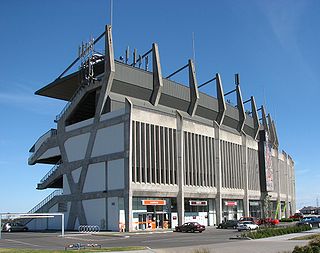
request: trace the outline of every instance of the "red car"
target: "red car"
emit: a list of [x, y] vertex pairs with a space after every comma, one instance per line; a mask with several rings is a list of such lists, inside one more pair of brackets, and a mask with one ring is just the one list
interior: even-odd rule
[[200, 233], [205, 230], [205, 226], [202, 225], [197, 222], [188, 222], [184, 223], [184, 224], [180, 226], [176, 226], [175, 229], [176, 232], [193, 232], [198, 231]]
[[302, 213], [295, 213], [295, 214], [290, 216], [289, 218], [292, 219], [303, 219], [304, 217]]
[[259, 219], [258, 224], [261, 225], [273, 225], [271, 226], [279, 224], [279, 220], [277, 219], [269, 218], [265, 218], [263, 219]]

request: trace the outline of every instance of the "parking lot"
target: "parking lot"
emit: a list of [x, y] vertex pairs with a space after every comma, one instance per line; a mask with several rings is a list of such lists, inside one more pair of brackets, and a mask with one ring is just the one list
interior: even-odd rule
[[62, 238], [59, 232], [26, 232], [6, 233], [2, 233], [2, 238], [0, 241], [0, 248], [22, 248], [45, 249], [63, 249], [68, 245], [77, 243], [86, 244], [99, 244], [103, 247], [132, 246], [145, 246], [154, 249], [184, 247], [192, 246], [193, 247], [212, 244], [225, 243], [232, 243], [235, 241], [228, 239], [239, 234], [236, 230], [220, 230], [208, 227], [203, 233], [179, 233], [170, 231], [164, 232], [127, 233], [106, 233], [102, 232], [95, 234], [84, 234], [68, 232]]

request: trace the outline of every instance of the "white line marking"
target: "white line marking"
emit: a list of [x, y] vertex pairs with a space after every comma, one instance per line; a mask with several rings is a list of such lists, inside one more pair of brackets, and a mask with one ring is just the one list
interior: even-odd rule
[[6, 241], [13, 242], [26, 245], [38, 247], [42, 247], [41, 246], [34, 244], [32, 244], [20, 241], [8, 239], [5, 239]]

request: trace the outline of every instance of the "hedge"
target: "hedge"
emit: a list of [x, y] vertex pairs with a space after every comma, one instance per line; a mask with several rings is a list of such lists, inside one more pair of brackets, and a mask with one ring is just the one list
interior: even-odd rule
[[243, 237], [248, 237], [252, 239], [257, 239], [270, 237], [288, 234], [295, 233], [303, 232], [304, 231], [310, 230], [312, 229], [308, 226], [292, 226], [290, 227], [270, 228], [260, 229], [256, 231], [252, 231], [243, 233], [242, 236]]

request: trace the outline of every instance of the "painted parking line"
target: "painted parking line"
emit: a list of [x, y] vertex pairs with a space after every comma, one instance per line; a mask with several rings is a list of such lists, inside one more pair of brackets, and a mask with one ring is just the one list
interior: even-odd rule
[[8, 239], [4, 239], [7, 241], [16, 243], [30, 246], [37, 247], [42, 247], [39, 245], [29, 243], [16, 240]]

